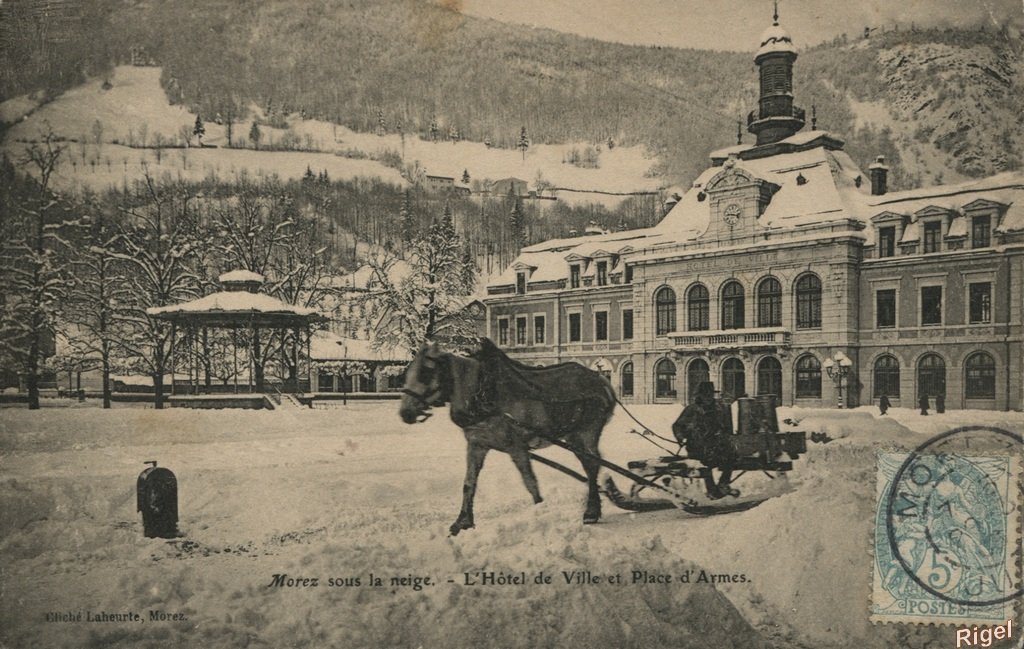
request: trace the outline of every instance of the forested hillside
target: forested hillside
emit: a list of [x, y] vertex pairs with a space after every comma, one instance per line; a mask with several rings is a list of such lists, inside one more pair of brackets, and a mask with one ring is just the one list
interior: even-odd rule
[[[603, 144], [645, 144], [658, 156], [666, 183], [685, 183], [705, 166], [708, 151], [735, 142], [736, 123], [754, 104], [757, 83], [751, 54], [627, 46], [472, 18], [421, 0], [183, 0], [175, 1], [65, 0], [62, 12], [32, 13], [33, 0], [14, 0], [2, 4], [6, 34], [0, 55], [0, 99], [45, 88], [55, 93], [87, 74], [101, 74], [110, 63], [131, 61], [163, 66], [163, 87], [172, 101], [223, 121], [242, 119], [257, 105], [269, 121], [284, 121], [289, 112], [329, 120], [360, 131], [417, 134], [425, 138], [457, 138], [515, 148], [524, 125], [532, 142], [588, 141]], [[796, 64], [797, 103], [817, 107], [818, 125], [846, 138], [851, 155], [864, 166], [877, 153], [889, 156], [895, 187], [987, 174], [1019, 166], [1023, 147], [1019, 106], [1024, 104], [1019, 44], [992, 30], [917, 30], [889, 25], [870, 33], [804, 49]], [[812, 34], [793, 34], [799, 45], [806, 45]], [[67, 34], [68, 17], [76, 27]]]

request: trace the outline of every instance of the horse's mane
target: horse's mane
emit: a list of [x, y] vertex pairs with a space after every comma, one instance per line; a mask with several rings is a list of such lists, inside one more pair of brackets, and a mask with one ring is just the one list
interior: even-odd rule
[[472, 357], [479, 362], [485, 391], [499, 390], [514, 397], [549, 403], [570, 403], [598, 399], [610, 405], [614, 398], [609, 384], [601, 375], [575, 362], [566, 362], [544, 367], [532, 367], [510, 358], [489, 339], [482, 337], [479, 350]]

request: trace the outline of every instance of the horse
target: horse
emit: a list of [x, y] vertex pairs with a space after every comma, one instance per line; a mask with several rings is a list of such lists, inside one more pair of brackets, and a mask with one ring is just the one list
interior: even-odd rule
[[576, 363], [566, 363], [544, 368], [531, 368], [510, 359], [487, 339], [481, 339], [481, 351], [468, 358], [441, 350], [436, 343], [422, 346], [407, 369], [399, 413], [406, 425], [421, 422], [430, 417], [432, 408], [449, 404], [451, 420], [462, 429], [467, 443], [467, 458], [461, 511], [449, 530], [452, 536], [474, 527], [473, 504], [479, 473], [489, 450], [505, 452], [510, 456], [535, 504], [543, 501], [530, 461], [529, 450], [550, 444], [551, 439], [565, 440], [581, 463], [587, 478], [588, 492], [583, 524], [597, 523], [601, 516], [600, 493], [597, 480], [601, 460], [598, 445], [601, 432], [611, 417], [616, 401], [611, 385], [603, 376]]

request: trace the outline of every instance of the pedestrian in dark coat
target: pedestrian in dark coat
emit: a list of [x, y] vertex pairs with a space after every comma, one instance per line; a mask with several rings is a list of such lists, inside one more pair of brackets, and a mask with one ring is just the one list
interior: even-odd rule
[[935, 409], [938, 414], [943, 414], [945, 411], [945, 400], [944, 395], [940, 393], [935, 398]]
[[929, 399], [927, 394], [922, 394], [919, 399], [920, 415], [928, 415]]
[[890, 400], [884, 393], [879, 400], [879, 407], [881, 415], [886, 415], [888, 410], [891, 406]]

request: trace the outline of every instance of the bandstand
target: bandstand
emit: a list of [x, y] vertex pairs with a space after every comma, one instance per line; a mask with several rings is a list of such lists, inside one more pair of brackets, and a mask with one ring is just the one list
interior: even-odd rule
[[[171, 388], [172, 404], [199, 407], [222, 407], [239, 404], [243, 407], [263, 407], [264, 395], [282, 393], [298, 394], [308, 390], [311, 382], [310, 348], [314, 326], [328, 320], [314, 309], [290, 304], [259, 291], [265, 282], [263, 275], [245, 270], [235, 270], [218, 276], [223, 290], [183, 303], [147, 309], [147, 315], [171, 323], [171, 373], [186, 371], [188, 379], [183, 386], [173, 382]], [[214, 385], [204, 367], [203, 354], [210, 354], [209, 333], [214, 330], [230, 330], [232, 362], [230, 385]], [[279, 383], [267, 383], [264, 364], [271, 360], [267, 352], [274, 347], [281, 357], [281, 367], [290, 369]], [[185, 335], [185, 358], [181, 360], [178, 341]], [[304, 363], [304, 372], [300, 371], [300, 361]], [[241, 359], [239, 347], [245, 348]], [[245, 383], [239, 381], [244, 371]], [[233, 398], [238, 404], [230, 404]]]

